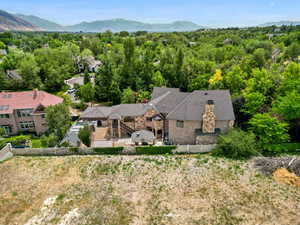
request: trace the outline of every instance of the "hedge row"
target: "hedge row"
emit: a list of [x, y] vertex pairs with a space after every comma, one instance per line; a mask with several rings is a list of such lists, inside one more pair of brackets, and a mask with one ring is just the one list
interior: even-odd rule
[[5, 138], [1, 140], [0, 141], [0, 149], [4, 147], [7, 143], [12, 143], [10, 144], [14, 147], [25, 146], [26, 142], [30, 140], [30, 137], [26, 136], [14, 136], [16, 137]]
[[176, 146], [148, 146], [144, 147], [136, 147], [136, 154], [141, 155], [147, 155], [164, 154], [172, 154], [172, 150], [176, 149]]
[[121, 154], [124, 148], [122, 147], [109, 147], [105, 148], [93, 148], [94, 152], [99, 153], [97, 154], [112, 155], [116, 155]]
[[289, 153], [295, 154], [296, 153], [300, 153], [300, 143], [286, 143], [282, 144], [275, 144], [267, 145], [264, 147], [266, 151], [270, 154], [274, 154]]

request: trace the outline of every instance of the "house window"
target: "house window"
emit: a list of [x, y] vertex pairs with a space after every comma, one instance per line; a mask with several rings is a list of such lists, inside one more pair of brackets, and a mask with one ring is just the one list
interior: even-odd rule
[[45, 114], [42, 114], [41, 117], [44, 118], [45, 118]]
[[20, 128], [23, 130], [28, 130], [36, 127], [35, 126], [35, 125], [33, 121], [26, 121], [24, 122], [20, 122], [19, 125], [20, 123]]
[[9, 118], [9, 114], [0, 114], [0, 118]]
[[152, 120], [152, 117], [148, 117], [145, 119], [149, 122], [153, 121]]
[[184, 128], [184, 122], [185, 121], [177, 120], [176, 125], [176, 127], [180, 128]]
[[12, 133], [12, 129], [11, 126], [7, 125], [4, 125], [0, 126], [0, 128], [4, 129], [5, 134], [8, 135]]
[[134, 118], [132, 117], [125, 117], [124, 120], [124, 122], [134, 122]]
[[27, 117], [31, 116], [31, 115], [33, 111], [33, 109], [19, 109], [21, 110], [17, 110], [17, 113], [18, 117]]

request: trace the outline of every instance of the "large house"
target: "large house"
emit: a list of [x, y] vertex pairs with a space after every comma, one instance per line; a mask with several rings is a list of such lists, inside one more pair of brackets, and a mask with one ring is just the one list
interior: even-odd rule
[[16, 134], [20, 132], [33, 132], [39, 135], [47, 131], [47, 125], [45, 119], [45, 109], [49, 106], [58, 104], [63, 102], [63, 99], [45, 92], [43, 91], [33, 90], [35, 91], [13, 92], [0, 92], [0, 127], [4, 129], [7, 135], [12, 135]]
[[122, 138], [131, 136], [134, 132], [144, 130], [152, 131], [157, 139], [167, 140], [173, 144], [212, 144], [216, 142], [216, 137], [221, 133], [227, 132], [234, 124], [235, 118], [230, 94], [228, 90], [195, 91], [191, 93], [182, 92], [177, 88], [156, 87], [153, 91], [151, 101], [145, 104], [125, 104], [109, 107], [89, 107], [81, 116], [82, 120], [97, 121], [98, 127], [104, 127], [106, 132], [104, 136], [108, 139], [115, 138]]

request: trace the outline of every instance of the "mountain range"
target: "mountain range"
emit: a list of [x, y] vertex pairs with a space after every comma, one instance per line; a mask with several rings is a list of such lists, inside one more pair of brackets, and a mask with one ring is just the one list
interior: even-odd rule
[[120, 19], [102, 20], [90, 22], [83, 22], [78, 24], [67, 26], [63, 26], [57, 23], [38, 17], [33, 15], [13, 14], [8, 13], [4, 11], [0, 10], [0, 31], [10, 30], [29, 31], [55, 31], [78, 32], [103, 32], [107, 30], [114, 32], [126, 31], [131, 32], [139, 31], [160, 32], [185, 31], [191, 31], [200, 29], [204, 27], [188, 21], [178, 21], [171, 23], [153, 24], [130, 20]]
[[280, 27], [281, 26], [295, 26], [300, 25], [300, 21], [281, 21], [277, 22], [270, 22], [258, 25], [260, 27], [276, 26]]
[[0, 10], [0, 31], [9, 31], [11, 30], [15, 31], [19, 30], [26, 31], [38, 31], [42, 29], [33, 24], [16, 16], [6, 12], [2, 10]]
[[28, 16], [20, 14], [17, 14], [18, 17], [23, 19], [47, 31], [59, 31], [78, 32], [82, 31], [83, 32], [102, 32], [108, 30], [115, 32], [125, 31], [132, 32], [139, 31], [143, 30], [152, 32], [183, 31], [190, 31], [200, 29], [204, 27], [188, 21], [177, 21], [172, 23], [158, 24], [154, 24], [146, 23], [130, 20], [120, 19], [102, 20], [90, 22], [84, 22], [77, 24], [69, 26], [63, 26], [59, 24], [34, 16]]
[[[157, 32], [190, 31], [206, 28], [206, 27], [198, 25], [192, 22], [186, 21], [178, 21], [170, 23], [145, 23], [137, 21], [131, 20], [121, 19], [101, 20], [90, 22], [84, 22], [77, 24], [68, 26], [64, 26], [54, 22], [32, 15], [15, 14], [11, 14], [0, 9], [0, 31], [6, 31], [10, 30], [17, 31], [38, 31], [81, 32], [103, 32], [107, 30], [114, 32], [126, 31], [130, 32], [141, 31]], [[273, 26], [292, 25], [300, 25], [300, 21], [282, 21], [278, 22], [272, 22], [259, 25], [257, 26], [261, 27]]]

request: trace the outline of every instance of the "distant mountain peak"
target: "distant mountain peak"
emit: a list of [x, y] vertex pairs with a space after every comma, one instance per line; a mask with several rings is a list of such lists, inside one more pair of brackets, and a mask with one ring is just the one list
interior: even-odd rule
[[33, 24], [14, 15], [2, 10], [0, 10], [0, 31], [7, 31], [11, 30], [18, 31], [37, 31], [41, 30], [40, 28]]
[[275, 26], [288, 26], [292, 25], [293, 26], [300, 25], [300, 21], [280, 21], [276, 22], [270, 22], [258, 25], [260, 27]]
[[189, 21], [175, 21], [171, 23], [146, 23], [138, 21], [121, 18], [117, 18], [104, 20], [98, 20], [89, 22], [85, 21], [74, 25], [67, 26], [63, 26], [45, 19], [40, 18], [36, 16], [31, 15], [27, 16], [28, 15], [17, 14], [16, 16], [33, 24], [47, 31], [62, 31], [77, 32], [81, 31], [86, 32], [102, 32], [108, 30], [115, 32], [126, 31], [132, 32], [139, 31], [161, 32], [184, 31], [189, 31], [205, 28]]

